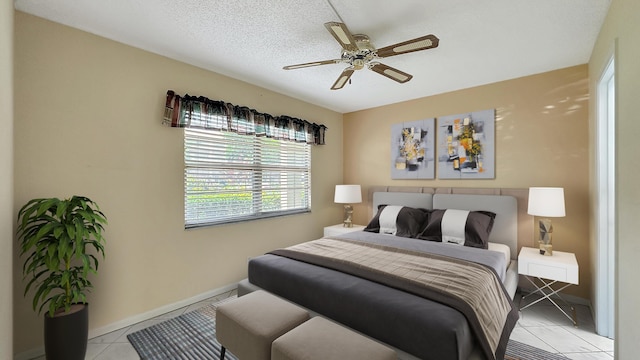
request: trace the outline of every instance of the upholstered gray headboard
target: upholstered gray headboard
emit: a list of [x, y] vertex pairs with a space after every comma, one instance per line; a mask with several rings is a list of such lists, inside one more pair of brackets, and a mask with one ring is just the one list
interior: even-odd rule
[[512, 258], [516, 259], [521, 246], [533, 246], [533, 217], [527, 214], [526, 208], [528, 193], [527, 189], [487, 189], [465, 188], [449, 188], [381, 187], [370, 187], [368, 200], [371, 205], [371, 213], [374, 214], [379, 205], [385, 204], [398, 205], [430, 209], [444, 209], [483, 210], [493, 212], [497, 214], [493, 229], [490, 236], [489, 242], [501, 243], [510, 247]]
[[416, 208], [433, 209], [433, 195], [424, 193], [414, 193], [392, 192], [376, 192], [372, 194], [373, 207], [372, 205], [372, 216], [375, 216], [379, 205], [398, 205]]

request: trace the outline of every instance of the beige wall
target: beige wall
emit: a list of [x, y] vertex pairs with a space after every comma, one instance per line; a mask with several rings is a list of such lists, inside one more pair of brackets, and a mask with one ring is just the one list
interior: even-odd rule
[[[262, 254], [274, 248], [320, 237], [324, 226], [339, 222], [342, 210], [332, 203], [334, 185], [342, 181], [342, 114], [334, 112], [210, 72], [22, 13], [15, 12], [15, 195], [14, 212], [29, 199], [42, 196], [65, 197], [81, 193], [96, 201], [108, 217], [106, 257], [93, 281], [95, 288], [89, 298], [91, 304], [90, 329], [104, 327], [127, 318], [231, 284], [246, 277], [246, 258]], [[168, 89], [249, 106], [274, 115], [285, 114], [328, 125], [327, 144], [312, 149], [312, 212], [307, 214], [185, 231], [183, 220], [183, 131], [161, 126], [165, 94]], [[19, 353], [42, 345], [42, 319], [31, 310], [30, 300], [22, 297], [21, 275], [17, 263], [15, 273], [15, 352]]]
[[0, 359], [11, 359], [13, 354], [12, 319], [12, 300], [13, 225], [13, 92], [13, 0], [2, 0], [0, 4], [0, 149], [0, 282]]
[[[640, 167], [637, 157], [640, 134], [638, 87], [640, 83], [640, 23], [638, 19], [640, 4], [637, 0], [614, 0], [598, 38], [589, 63], [589, 68], [592, 92], [595, 93], [595, 85], [608, 60], [617, 40], [616, 67], [616, 164], [616, 205], [617, 221], [615, 227], [617, 233], [616, 250], [616, 335], [616, 359], [636, 359], [640, 350], [640, 311], [637, 306], [640, 302], [640, 290], [638, 279], [638, 262], [640, 258], [640, 243], [637, 230], [638, 216], [640, 212], [640, 188], [637, 180], [640, 175]], [[592, 128], [595, 128], [596, 106], [592, 104], [590, 117]], [[595, 139], [592, 134], [592, 144]]]
[[[492, 187], [525, 188], [532, 186], [559, 186], [565, 188], [567, 217], [554, 219], [554, 250], [575, 252], [580, 266], [580, 286], [568, 289], [570, 294], [589, 299], [591, 283], [590, 269], [588, 216], [588, 110], [589, 96], [586, 64], [541, 74], [424, 98], [397, 104], [345, 114], [344, 119], [344, 182], [362, 184], [364, 191], [372, 185], [463, 187]], [[494, 180], [390, 180], [390, 132], [392, 124], [492, 108], [496, 108], [496, 175]], [[355, 222], [366, 225], [367, 218], [366, 203], [355, 208]]]

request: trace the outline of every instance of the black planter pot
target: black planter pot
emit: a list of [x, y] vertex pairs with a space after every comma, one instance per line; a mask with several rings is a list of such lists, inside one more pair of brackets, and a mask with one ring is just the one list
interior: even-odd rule
[[88, 304], [74, 304], [70, 313], [64, 313], [56, 314], [52, 317], [45, 313], [45, 329], [44, 331], [46, 360], [83, 360], [86, 354], [88, 335]]

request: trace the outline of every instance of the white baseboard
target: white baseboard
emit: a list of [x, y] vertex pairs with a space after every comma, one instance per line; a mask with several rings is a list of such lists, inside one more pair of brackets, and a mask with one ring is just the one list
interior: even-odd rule
[[218, 288], [175, 303], [166, 305], [141, 314], [138, 314], [99, 328], [89, 330], [89, 339], [91, 339], [132, 325], [140, 322], [148, 320], [161, 315], [215, 296], [228, 292], [237, 288], [237, 283]]
[[[161, 315], [196, 303], [221, 294], [228, 292], [237, 288], [237, 283], [227, 285], [189, 298], [148, 311], [144, 313], [135, 315], [99, 328], [89, 330], [89, 339], [104, 335], [109, 333]], [[15, 355], [13, 360], [27, 360], [39, 357], [45, 354], [43, 345], [41, 347], [30, 349]]]

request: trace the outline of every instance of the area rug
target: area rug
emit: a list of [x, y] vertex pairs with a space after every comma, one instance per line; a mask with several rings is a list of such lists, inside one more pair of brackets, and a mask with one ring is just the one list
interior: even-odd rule
[[[215, 309], [224, 302], [233, 300], [235, 296], [201, 308], [127, 335], [127, 338], [136, 350], [142, 360], [219, 360], [221, 347], [215, 337]], [[566, 360], [566, 357], [548, 352], [510, 339], [507, 347], [505, 360]], [[227, 351], [225, 359], [238, 360], [233, 354]]]
[[[127, 335], [127, 339], [133, 346], [142, 360], [216, 360], [220, 359], [221, 346], [215, 336], [215, 314], [217, 306], [227, 301], [233, 300], [235, 296], [201, 308]], [[224, 359], [238, 360], [231, 352], [227, 351]]]
[[506, 351], [505, 360], [567, 360], [568, 358], [559, 354], [550, 353], [544, 350], [513, 340], [509, 340]]

